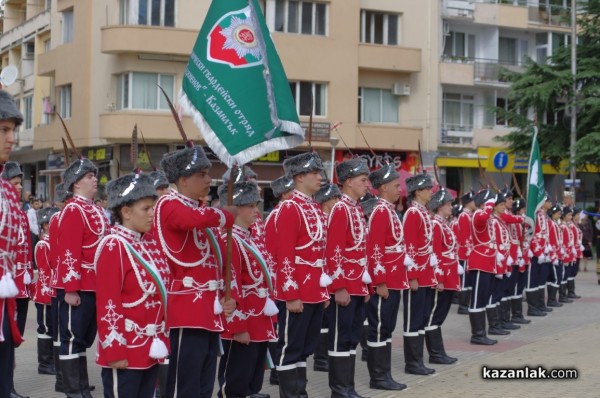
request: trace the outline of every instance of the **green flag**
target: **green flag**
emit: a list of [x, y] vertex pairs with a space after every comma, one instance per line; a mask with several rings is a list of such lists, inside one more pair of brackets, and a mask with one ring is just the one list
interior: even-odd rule
[[257, 0], [213, 0], [200, 31], [185, 72], [179, 99], [181, 105], [193, 118], [208, 145], [229, 168], [234, 164], [242, 165], [269, 152], [291, 148], [300, 145], [304, 140], [304, 131], [300, 125], [296, 109], [287, 78], [272, 41]]
[[534, 127], [534, 135], [532, 141], [532, 147], [528, 167], [527, 206], [526, 214], [533, 220], [536, 220], [535, 214], [537, 210], [539, 210], [545, 201], [546, 193], [544, 186], [544, 182], [542, 166], [542, 161], [539, 146], [537, 139], [537, 127]]

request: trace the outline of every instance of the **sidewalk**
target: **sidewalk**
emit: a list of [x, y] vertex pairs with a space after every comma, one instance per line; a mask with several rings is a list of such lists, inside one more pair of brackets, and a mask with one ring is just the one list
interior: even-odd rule
[[[584, 297], [571, 304], [567, 304], [543, 318], [530, 318], [533, 322], [507, 336], [493, 336], [499, 340], [497, 345], [489, 347], [476, 346], [469, 343], [470, 331], [468, 317], [456, 314], [456, 306], [453, 307], [443, 327], [446, 349], [449, 354], [459, 358], [459, 363], [450, 366], [432, 365], [437, 372], [432, 376], [405, 375], [401, 330], [395, 333], [393, 357], [393, 378], [408, 385], [408, 389], [396, 393], [368, 389], [369, 378], [365, 363], [358, 361], [356, 372], [356, 390], [362, 395], [373, 398], [404, 397], [427, 397], [443, 394], [444, 398], [477, 396], [510, 398], [515, 397], [564, 397], [568, 396], [591, 397], [600, 396], [598, 376], [600, 372], [600, 291], [595, 272], [587, 272], [577, 275], [577, 293]], [[29, 311], [25, 342], [17, 351], [17, 368], [15, 372], [15, 384], [18, 392], [36, 398], [57, 398], [65, 396], [54, 392], [54, 377], [37, 375], [36, 331], [35, 308], [31, 303]], [[482, 369], [484, 365], [496, 368], [506, 367], [511, 368], [543, 366], [548, 369], [555, 368], [576, 368], [579, 372], [578, 380], [482, 380]], [[326, 373], [312, 373], [312, 359], [309, 359], [308, 386], [309, 397], [330, 397]], [[99, 369], [94, 363], [95, 351], [88, 350], [89, 369], [91, 382], [96, 386], [95, 397], [103, 397]], [[277, 387], [268, 385], [268, 372], [266, 372], [263, 393], [269, 393], [274, 398], [278, 397]], [[402, 317], [400, 313], [398, 329], [401, 329]]]

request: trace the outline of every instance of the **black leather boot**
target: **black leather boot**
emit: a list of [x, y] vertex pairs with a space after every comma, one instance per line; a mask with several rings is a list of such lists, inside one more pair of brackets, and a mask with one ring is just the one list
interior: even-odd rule
[[509, 300], [505, 300], [500, 302], [500, 310], [501, 328], [507, 330], [516, 330], [521, 327], [511, 322], [510, 311], [511, 313], [510, 304]]
[[75, 359], [60, 360], [60, 367], [62, 372], [63, 380], [63, 388], [64, 392], [68, 398], [84, 398], [84, 397], [81, 391], [80, 370], [79, 358], [73, 358]]
[[469, 308], [471, 292], [472, 290], [468, 289], [466, 290], [460, 291], [458, 294], [458, 309], [457, 313], [459, 314], [468, 315], [469, 313], [468, 308]]
[[525, 319], [523, 315], [523, 311], [522, 298], [512, 298], [510, 301], [512, 316], [511, 321], [516, 324], [528, 324], [532, 321]]
[[352, 368], [351, 370], [350, 356], [329, 356], [329, 386], [331, 390], [331, 398], [350, 398], [351, 386], [350, 380]]
[[567, 285], [566, 281], [562, 283], [561, 284], [559, 288], [559, 302], [562, 303], [573, 303], [573, 300], [572, 300], [568, 298]]
[[417, 336], [404, 336], [404, 345], [405, 367], [405, 373], [420, 375], [429, 375], [436, 371], [434, 369], [426, 368], [422, 362], [423, 352], [423, 343], [424, 335]]
[[31, 398], [28, 396], [24, 396], [16, 392], [14, 386], [13, 387], [10, 396], [10, 398]]
[[471, 326], [472, 331], [471, 344], [484, 345], [493, 345], [497, 343], [497, 340], [491, 339], [487, 337], [486, 330], [486, 311], [481, 311], [479, 312], [470, 312], [469, 315]]
[[573, 279], [569, 279], [571, 280], [567, 280], [567, 290], [568, 292], [567, 297], [570, 299], [579, 299], [582, 297], [575, 293], [575, 280]]
[[53, 356], [54, 364], [56, 371], [55, 391], [58, 392], [64, 392], [63, 384], [62, 369], [61, 369], [59, 357], [60, 345], [54, 345], [54, 341], [53, 343]]
[[457, 362], [457, 358], [448, 356], [445, 350], [442, 335], [441, 326], [433, 330], [426, 331], [425, 338], [427, 348], [429, 355], [429, 363], [433, 364], [437, 364], [448, 365]]
[[528, 306], [527, 315], [530, 316], [547, 316], [546, 312], [540, 310], [537, 306], [537, 302], [538, 290], [536, 290], [532, 291], [526, 292], [526, 298]]
[[54, 365], [53, 352], [53, 343], [51, 338], [38, 338], [37, 342], [38, 354], [38, 374], [52, 375], [56, 375], [56, 370]]
[[547, 286], [548, 296], [547, 303], [547, 307], [562, 307], [563, 305], [564, 304], [558, 302], [557, 299], [558, 288], [554, 286], [550, 285]]
[[389, 371], [391, 376], [391, 362], [388, 361], [388, 354], [387, 356], [388, 345], [375, 347], [369, 346], [367, 365], [370, 377], [369, 387], [372, 389], [385, 390], [402, 390], [406, 388], [406, 385], [395, 382], [391, 377], [388, 379], [388, 373]]
[[298, 393], [300, 398], [308, 398], [308, 395], [306, 390], [307, 382], [308, 382], [307, 375], [307, 368], [305, 367], [299, 367], [298, 366], [297, 371]]
[[361, 361], [366, 362], [367, 360], [367, 355], [368, 347], [367, 342], [369, 326], [364, 324], [363, 323], [363, 327], [360, 344], [361, 348]]
[[545, 286], [541, 286], [536, 292], [536, 298], [537, 308], [542, 311], [548, 313], [548, 312], [552, 312], [554, 310], [551, 308], [546, 306], [545, 296], [546, 294], [546, 290]]
[[91, 394], [91, 390], [89, 382], [87, 367], [87, 356], [79, 356], [80, 378], [80, 383], [81, 393], [84, 398], [94, 398]]
[[355, 380], [356, 358], [356, 354], [351, 353], [349, 363], [350, 361], [350, 372], [351, 376], [349, 379], [350, 386], [349, 391], [349, 395], [347, 395], [351, 398], [367, 398], [369, 397], [364, 397], [357, 393], [355, 389]]
[[489, 335], [506, 335], [510, 334], [510, 332], [500, 327], [499, 309], [497, 305], [492, 308], [486, 308], [486, 312], [488, 320], [489, 325], [488, 330]]
[[328, 372], [328, 333], [326, 332], [324, 333], [320, 333], [318, 343], [314, 355], [314, 365], [313, 370], [320, 372]]
[[299, 398], [299, 392], [298, 375], [297, 368], [293, 368], [288, 370], [283, 370], [277, 371], [278, 378], [279, 384], [279, 398]]

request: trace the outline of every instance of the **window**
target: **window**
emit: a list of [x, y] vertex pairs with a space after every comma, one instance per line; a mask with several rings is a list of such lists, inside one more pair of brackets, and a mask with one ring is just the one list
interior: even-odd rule
[[475, 35], [462, 32], [450, 31], [448, 35], [445, 37], [444, 56], [450, 58], [462, 58], [472, 60], [475, 58]]
[[33, 126], [33, 95], [28, 95], [23, 98], [24, 114], [24, 128], [27, 129], [31, 129]]
[[399, 38], [399, 28], [400, 16], [396, 14], [389, 14], [378, 12], [363, 10], [361, 12], [361, 42], [366, 43], [390, 45], [398, 45], [400, 41]]
[[44, 5], [45, 10], [50, 10], [51, 8], [51, 0], [45, 0], [45, 7]]
[[[328, 11], [327, 4], [309, 1], [291, 0], [270, 0], [270, 4], [274, 3], [274, 15], [270, 18], [274, 23], [270, 24], [272, 29], [279, 32], [296, 33], [311, 35], [327, 35], [327, 13]], [[271, 15], [268, 11], [266, 15]]]
[[73, 20], [74, 16], [72, 8], [71, 10], [63, 11], [62, 14], [62, 43], [65, 44], [72, 42], [73, 38], [73, 25], [74, 21]]
[[517, 40], [513, 38], [500, 37], [499, 40], [499, 56], [498, 54], [499, 63], [506, 64], [515, 65], [517, 62]]
[[159, 84], [172, 99], [174, 92], [174, 76], [153, 73], [130, 72], [118, 76], [117, 81], [117, 109], [145, 109], [150, 110], [169, 109], [168, 105], [163, 95], [158, 86]]
[[141, 25], [162, 26], [171, 27], [175, 27], [175, 0], [120, 0], [120, 24]]
[[43, 41], [44, 52], [49, 52], [51, 49], [51, 40], [50, 38]]
[[311, 112], [311, 101], [313, 104], [313, 116], [326, 116], [326, 84], [307, 82], [290, 82], [290, 87], [296, 106], [298, 114], [304, 116], [310, 116]]
[[399, 106], [398, 97], [392, 94], [391, 90], [368, 88], [359, 88], [359, 107], [360, 115], [359, 123], [391, 123], [395, 124], [399, 123]]
[[60, 102], [60, 114], [62, 118], [71, 118], [72, 88], [70, 84], [69, 85], [61, 86], [59, 94]]
[[443, 93], [443, 128], [448, 130], [457, 131], [470, 131], [473, 129], [474, 121], [474, 96], [472, 95], [453, 93]]
[[545, 33], [540, 33], [536, 34], [536, 61], [540, 63], [545, 62], [548, 55], [548, 33], [544, 32]]

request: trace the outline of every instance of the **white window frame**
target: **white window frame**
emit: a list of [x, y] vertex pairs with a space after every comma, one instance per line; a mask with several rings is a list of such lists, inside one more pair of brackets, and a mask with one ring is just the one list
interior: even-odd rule
[[[463, 31], [459, 31], [451, 30], [448, 34], [444, 39], [444, 47], [450, 38], [452, 38], [451, 42], [452, 44], [452, 48], [449, 55], [445, 53], [445, 48], [443, 49], [445, 57], [454, 58], [462, 58], [470, 60], [474, 60], [476, 57], [476, 48], [477, 42], [476, 35], [468, 33]], [[457, 43], [457, 34], [463, 34], [463, 47], [465, 51], [465, 55], [457, 55], [457, 51], [456, 47]], [[473, 43], [473, 48], [471, 49], [469, 45], [471, 39]], [[474, 52], [471, 54], [471, 50]]]
[[[289, 6], [290, 0], [265, 0], [267, 1], [265, 13], [268, 25], [271, 31], [283, 33], [320, 36], [327, 37], [329, 34], [329, 4], [325, 2], [312, 1], [306, 0], [291, 0], [298, 3], [297, 28], [297, 32], [289, 32]], [[311, 33], [302, 33], [303, 9], [303, 4], [308, 3], [312, 4], [311, 29]], [[324, 34], [316, 33], [317, 27], [317, 4], [325, 6], [325, 19]], [[283, 16], [284, 22], [282, 30], [277, 30], [276, 21], [276, 9], [278, 1], [284, 1], [284, 5]]]
[[[394, 125], [398, 125], [400, 122], [400, 102], [398, 96], [394, 96], [391, 89], [385, 89], [369, 87], [359, 87], [359, 111], [360, 113], [359, 124], [371, 124]], [[364, 92], [365, 89], [379, 91], [379, 105], [380, 113], [378, 121], [365, 121], [364, 111], [365, 107]], [[397, 121], [393, 122], [383, 121], [383, 91], [391, 93], [392, 97], [396, 99], [397, 113]]]
[[59, 87], [60, 112], [61, 117], [64, 119], [71, 118], [72, 112], [72, 84], [68, 84]]
[[166, 5], [166, 0], [160, 0], [160, 21], [158, 25], [152, 25], [152, 0], [144, 0], [146, 3], [146, 8], [148, 12], [146, 16], [146, 23], [144, 24], [139, 23], [139, 3], [141, 0], [120, 0], [120, 23], [126, 25], [156, 26], [165, 27], [177, 27], [177, 0], [173, 0], [173, 25], [165, 25]]
[[[310, 114], [301, 114], [301, 83], [307, 83], [311, 84], [311, 93], [313, 100], [312, 111], [314, 117], [323, 118], [327, 117], [327, 102], [328, 84], [324, 82], [295, 81], [294, 81], [289, 81], [290, 85], [295, 83], [295, 89], [289, 88], [292, 90], [292, 94], [295, 103], [297, 114], [301, 116], [310, 116]], [[323, 108], [323, 114], [317, 114], [316, 111], [316, 100], [315, 100], [317, 92], [317, 85], [323, 87], [323, 95], [321, 101]]]
[[[471, 132], [475, 127], [476, 120], [475, 119], [475, 106], [476, 108], [475, 96], [474, 94], [451, 92], [444, 92], [442, 95], [442, 122], [443, 128], [449, 131], [466, 131]], [[445, 103], [448, 101], [453, 102], [458, 102], [460, 105], [460, 111], [459, 113], [460, 117], [460, 121], [458, 125], [449, 125], [446, 121]], [[463, 108], [466, 105], [472, 105], [471, 110], [472, 108], [472, 125], [465, 124]], [[448, 94], [455, 95], [459, 95], [460, 97], [458, 100], [454, 99], [447, 99], [444, 97]], [[472, 98], [465, 98], [470, 97]]]
[[[361, 14], [360, 39], [361, 43], [374, 44], [398, 46], [401, 44], [401, 30], [402, 14], [389, 13], [362, 9]], [[383, 15], [383, 26], [382, 39], [383, 43], [374, 43], [375, 31], [375, 18], [376, 14]], [[389, 44], [389, 18], [393, 16], [397, 18], [397, 31], [396, 33], [397, 43]], [[367, 17], [370, 17], [371, 21], [370, 28], [371, 26], [370, 33], [371, 41], [367, 41], [366, 27], [367, 25]]]
[[74, 9], [70, 9], [62, 12], [62, 44], [67, 44], [73, 42], [74, 26]]
[[23, 97], [23, 114], [24, 118], [23, 125], [24, 129], [27, 130], [33, 128], [33, 94], [30, 94]]
[[[176, 75], [165, 73], [145, 72], [133, 71], [117, 75], [117, 94], [120, 98], [120, 100], [116, 102], [120, 105], [117, 110], [132, 110], [155, 111], [161, 111], [168, 110], [168, 107], [161, 108], [161, 101], [164, 97], [159, 87], [156, 87], [157, 102], [157, 108], [133, 108], [133, 85], [132, 83], [134, 74], [139, 73], [150, 74], [157, 75], [158, 84], [161, 85], [161, 77], [168, 76], [173, 79], [173, 92], [170, 93], [166, 90], [170, 98], [173, 98], [176, 84]], [[127, 76], [128, 82], [127, 86], [128, 90], [127, 95], [127, 104], [124, 103], [125, 93], [124, 77]]]

